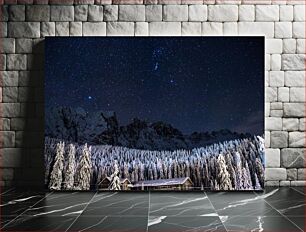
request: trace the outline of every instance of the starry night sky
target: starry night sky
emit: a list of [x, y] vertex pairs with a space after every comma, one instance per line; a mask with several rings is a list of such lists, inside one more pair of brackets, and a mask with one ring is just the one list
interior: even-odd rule
[[238, 132], [247, 132], [253, 134], [263, 134], [264, 130], [264, 37], [148, 37], [144, 38], [120, 37], [91, 37], [73, 38], [63, 37], [61, 38], [47, 38], [45, 42], [46, 56], [45, 79], [46, 107], [62, 106], [81, 107], [89, 112], [101, 110], [106, 111], [115, 111], [120, 124], [124, 125], [130, 122], [134, 117], [151, 122], [162, 121], [169, 123], [186, 134], [196, 131], [201, 132], [216, 130], [225, 128]]

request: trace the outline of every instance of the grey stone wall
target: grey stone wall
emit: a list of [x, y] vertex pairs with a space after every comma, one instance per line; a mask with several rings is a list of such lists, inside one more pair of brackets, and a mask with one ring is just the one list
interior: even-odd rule
[[305, 179], [305, 25], [305, 0], [139, 0], [6, 0], [1, 6], [0, 29], [1, 33], [0, 52], [0, 77], [1, 83], [0, 92], [1, 108], [1, 144], [0, 163], [1, 185], [42, 185], [44, 176], [43, 167], [43, 129], [44, 101], [43, 84], [44, 80], [43, 69], [44, 62], [43, 47], [43, 38], [47, 36], [115, 36], [119, 35], [140, 36], [174, 35], [179, 36], [192, 35], [196, 36], [219, 35], [266, 35], [266, 76], [265, 106], [266, 152], [266, 185], [305, 185]]

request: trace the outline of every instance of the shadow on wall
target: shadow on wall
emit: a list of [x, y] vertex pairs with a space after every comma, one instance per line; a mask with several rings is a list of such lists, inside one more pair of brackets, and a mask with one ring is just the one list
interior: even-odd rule
[[32, 54], [28, 56], [28, 71], [18, 77], [23, 78], [20, 82], [26, 87], [19, 87], [19, 92], [21, 107], [21, 113], [24, 120], [23, 131], [16, 133], [16, 146], [21, 147], [21, 167], [18, 171], [14, 173], [14, 182], [20, 186], [35, 186], [43, 188], [44, 186], [44, 111], [44, 60], [45, 56], [44, 51], [44, 40], [38, 40], [33, 46]]

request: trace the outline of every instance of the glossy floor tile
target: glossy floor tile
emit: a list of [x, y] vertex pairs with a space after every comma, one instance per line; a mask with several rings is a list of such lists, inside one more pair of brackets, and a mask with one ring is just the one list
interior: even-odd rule
[[196, 216], [192, 217], [188, 216], [183, 217], [163, 216], [149, 216], [148, 231], [153, 232], [160, 232], [164, 231], [171, 232], [186, 232], [195, 231], [199, 232], [210, 231], [227, 232], [219, 217], [215, 216]]
[[69, 230], [74, 231], [103, 231], [112, 232], [110, 231], [117, 232], [147, 232], [147, 224], [148, 220], [147, 216], [143, 217], [137, 216], [81, 216], [72, 224]]
[[177, 216], [198, 216], [210, 214], [215, 212], [212, 205], [209, 200], [207, 196], [204, 192], [194, 192], [196, 193], [188, 192], [185, 193], [181, 192], [174, 192], [170, 193], [162, 192], [150, 192], [150, 207], [149, 214], [153, 216], [154, 215], [159, 216], [170, 215], [174, 217]]
[[0, 206], [1, 214], [1, 231], [58, 231], [124, 232], [146, 232], [150, 231], [157, 232], [177, 232], [184, 231], [192, 232], [213, 231], [217, 232], [230, 231], [250, 231], [285, 232], [305, 231], [305, 199], [304, 188], [284, 188], [268, 188], [261, 192], [48, 192], [31, 190], [7, 189], [1, 193], [1, 202]]
[[221, 219], [227, 231], [265, 231], [274, 232], [272, 231], [279, 232], [299, 232], [304, 231], [299, 228], [296, 225], [286, 218], [279, 216], [259, 216], [253, 217], [245, 216], [247, 217], [239, 216], [222, 216]]

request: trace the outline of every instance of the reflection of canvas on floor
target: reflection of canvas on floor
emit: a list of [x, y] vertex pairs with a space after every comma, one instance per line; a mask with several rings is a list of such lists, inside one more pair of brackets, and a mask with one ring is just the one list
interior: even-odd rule
[[46, 38], [45, 43], [46, 60], [45, 73], [45, 181], [46, 187], [53, 190], [113, 190], [117, 191], [146, 190], [263, 190], [264, 183], [264, 37], [153, 37], [149, 38], [111, 37], [93, 37], [73, 38], [63, 37], [61, 38]]

